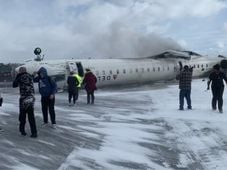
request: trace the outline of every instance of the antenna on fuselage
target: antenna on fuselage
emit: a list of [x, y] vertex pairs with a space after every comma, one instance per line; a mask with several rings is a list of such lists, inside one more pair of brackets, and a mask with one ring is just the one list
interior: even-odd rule
[[33, 60], [38, 61], [42, 61], [44, 58], [44, 54], [41, 58], [41, 52], [42, 52], [41, 48], [37, 47], [36, 49], [35, 47], [34, 53], [36, 56], [37, 57]]

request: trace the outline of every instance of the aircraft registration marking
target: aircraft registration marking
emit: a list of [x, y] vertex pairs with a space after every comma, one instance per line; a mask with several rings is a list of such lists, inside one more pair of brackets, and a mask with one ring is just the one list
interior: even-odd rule
[[103, 81], [116, 80], [117, 79], [117, 75], [111, 75], [113, 76], [109, 75], [108, 76], [102, 75], [104, 76], [97, 76], [98, 81]]

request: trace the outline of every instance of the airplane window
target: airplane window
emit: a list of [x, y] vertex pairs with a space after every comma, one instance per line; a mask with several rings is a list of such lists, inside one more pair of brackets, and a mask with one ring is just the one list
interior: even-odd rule
[[116, 73], [119, 74], [119, 70], [117, 68]]
[[160, 67], [158, 67], [158, 71], [160, 71]]
[[141, 68], [142, 74], [144, 72], [144, 68]]
[[102, 74], [105, 75], [105, 71], [103, 69]]
[[199, 68], [199, 65], [197, 65], [197, 68]]
[[195, 66], [194, 64], [193, 68], [197, 67]]
[[203, 64], [201, 66], [203, 69]]
[[112, 70], [110, 70], [109, 73], [112, 74]]
[[123, 71], [124, 75], [126, 72], [126, 70], [124, 68]]
[[147, 72], [150, 72], [150, 68], [147, 68]]
[[206, 64], [206, 67], [208, 67], [208, 64]]
[[138, 68], [136, 68], [135, 71], [138, 72]]
[[99, 75], [99, 71], [97, 69], [96, 74], [98, 77]]
[[153, 72], [155, 72], [155, 67], [153, 67]]

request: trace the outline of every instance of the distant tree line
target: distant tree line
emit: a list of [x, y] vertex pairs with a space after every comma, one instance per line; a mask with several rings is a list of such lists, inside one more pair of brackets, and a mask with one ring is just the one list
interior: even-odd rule
[[17, 67], [21, 65], [20, 63], [10, 63], [6, 64], [4, 63], [0, 63], [0, 82], [10, 82], [14, 79], [16, 74], [15, 69]]

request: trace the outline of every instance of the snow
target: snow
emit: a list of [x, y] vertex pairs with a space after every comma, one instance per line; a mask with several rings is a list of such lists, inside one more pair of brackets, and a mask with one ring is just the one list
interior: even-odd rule
[[[11, 148], [11, 153], [4, 154], [6, 161], [14, 163], [8, 163], [6, 168], [13, 169], [57, 169], [61, 170], [82, 169], [87, 170], [100, 169], [117, 170], [138, 169], [142, 170], [153, 169], [161, 170], [172, 169], [206, 169], [211, 170], [215, 169], [222, 170], [226, 169], [227, 163], [227, 108], [225, 108], [227, 100], [227, 95], [224, 94], [224, 114], [211, 110], [211, 92], [206, 90], [206, 82], [196, 78], [192, 83], [192, 94], [191, 94], [193, 110], [178, 111], [179, 99], [178, 100], [179, 91], [177, 83], [171, 83], [148, 85], [123, 89], [112, 89], [98, 90], [96, 93], [96, 100], [95, 105], [86, 105], [86, 95], [82, 93], [77, 104], [69, 107], [67, 104], [67, 93], [56, 94], [56, 111], [58, 128], [54, 130], [49, 127], [43, 130], [40, 126], [42, 119], [38, 94], [36, 101], [36, 119], [39, 132], [39, 139], [29, 139], [28, 137], [14, 136], [10, 136], [17, 134], [17, 123], [12, 124], [13, 121], [17, 121], [18, 111], [18, 98], [12, 97], [11, 93], [5, 93], [6, 102], [0, 110], [1, 125], [4, 129], [4, 133], [0, 134], [3, 138], [0, 144], [0, 169], [4, 168], [2, 159], [6, 147]], [[35, 157], [38, 161], [31, 161]], [[7, 134], [7, 126], [10, 130]], [[29, 131], [28, 125], [26, 130]], [[25, 143], [26, 147], [22, 144]]]

